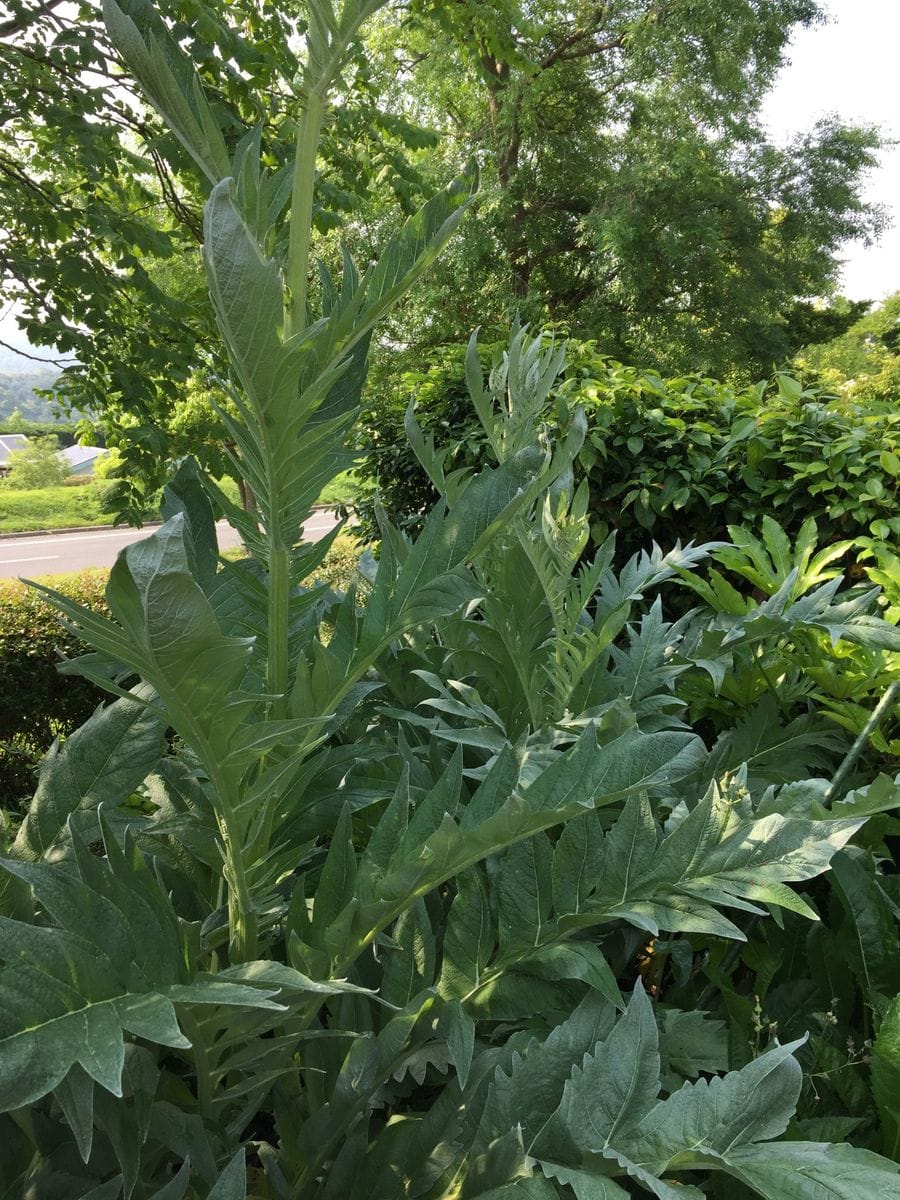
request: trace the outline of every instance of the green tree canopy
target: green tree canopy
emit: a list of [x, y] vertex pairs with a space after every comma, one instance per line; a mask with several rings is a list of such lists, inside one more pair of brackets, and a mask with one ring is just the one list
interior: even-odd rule
[[[143, 476], [148, 494], [155, 492], [171, 450], [170, 415], [187, 381], [198, 371], [219, 370], [211, 311], [199, 262], [201, 211], [207, 188], [183, 147], [145, 103], [106, 35], [99, 0], [62, 5], [56, 0], [11, 0], [0, 23], [0, 206], [0, 295], [17, 303], [23, 328], [33, 344], [57, 347], [67, 368], [55, 387], [70, 405], [100, 419], [112, 443], [120, 441], [133, 469]], [[303, 41], [305, 7], [260, 5], [251, 0], [163, 0], [157, 7], [174, 35], [196, 62], [229, 151], [250, 125], [259, 128], [265, 165], [274, 170], [291, 162], [295, 106], [277, 101], [295, 88], [298, 62], [289, 47]], [[323, 142], [315, 221], [320, 238], [368, 198], [377, 178], [380, 193], [415, 208], [415, 173], [408, 163], [409, 148], [431, 139], [401, 118], [382, 110], [362, 55], [357, 52], [345, 67], [335, 120]], [[139, 513], [143, 491], [123, 489], [123, 503]]]
[[895, 407], [900, 390], [900, 292], [896, 292], [859, 318], [842, 334], [829, 340], [807, 345], [797, 356], [797, 365], [804, 372], [818, 376], [825, 385], [838, 389], [850, 398], [888, 404]]
[[[421, 312], [433, 313], [436, 290], [444, 322], [457, 338], [475, 324], [502, 326], [513, 308], [529, 319], [563, 323], [619, 359], [676, 370], [764, 373], [799, 347], [794, 330], [797, 301], [833, 292], [843, 240], [877, 236], [884, 215], [862, 199], [862, 177], [876, 159], [878, 133], [829, 118], [782, 149], [767, 141], [759, 107], [782, 65], [792, 29], [821, 20], [822, 7], [811, 0], [616, 0], [601, 4], [500, 0], [415, 1], [408, 16], [387, 14], [381, 54], [399, 75], [408, 107], [417, 119], [442, 129], [441, 154], [452, 160], [478, 150], [487, 168], [478, 217], [443, 262], [430, 296], [421, 298]], [[433, 341], [443, 331], [423, 316], [416, 336]]]
[[[875, 132], [827, 121], [783, 151], [767, 143], [760, 124], [759, 104], [782, 62], [792, 28], [821, 18], [816, 0], [612, 0], [602, 5], [531, 0], [416, 0], [389, 5], [342, 71], [333, 122], [320, 150], [315, 219], [319, 253], [337, 255], [337, 224], [363, 263], [402, 210], [411, 210], [475, 151], [484, 165], [484, 186], [477, 214], [425, 287], [397, 314], [377, 355], [392, 359], [399, 348], [458, 341], [478, 324], [499, 332], [512, 314], [562, 324], [624, 361], [720, 373], [757, 373], [797, 350], [797, 298], [828, 294], [834, 283], [841, 240], [877, 234], [881, 215], [861, 199], [861, 180], [879, 145]], [[145, 481], [145, 489], [122, 487], [122, 503], [137, 512], [159, 484], [168, 457], [187, 448], [171, 419], [189, 381], [218, 374], [213, 321], [199, 266], [200, 212], [207, 188], [182, 146], [144, 103], [102, 28], [99, 1], [11, 0], [0, 26], [0, 202], [0, 293], [18, 303], [31, 342], [58, 347], [68, 367], [55, 387], [71, 407], [93, 414]], [[297, 87], [293, 47], [303, 44], [306, 5], [261, 5], [251, 0], [161, 0], [161, 16], [198, 66], [229, 154], [248, 125], [257, 126], [267, 167], [289, 164], [294, 131], [291, 105], [277, 102]]]

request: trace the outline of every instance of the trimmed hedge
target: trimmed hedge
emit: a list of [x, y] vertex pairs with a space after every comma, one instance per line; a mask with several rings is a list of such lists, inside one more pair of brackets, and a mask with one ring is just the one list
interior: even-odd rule
[[[0, 580], [0, 811], [16, 809], [33, 794], [37, 764], [56, 736], [64, 736], [84, 722], [99, 703], [109, 696], [80, 676], [60, 675], [57, 668], [62, 656], [72, 657], [85, 653], [86, 646], [66, 632], [55, 609], [40, 597], [39, 593], [16, 580]], [[42, 580], [93, 611], [106, 611], [104, 593], [108, 571], [94, 570]], [[315, 576], [335, 589], [345, 589], [355, 570], [360, 551], [355, 541], [347, 535], [338, 537]]]
[[[61, 676], [56, 668], [62, 656], [70, 657], [83, 653], [86, 647], [63, 628], [58, 614], [37, 592], [16, 581], [1, 580], [0, 585], [0, 767], [0, 808], [11, 809], [33, 793], [37, 762], [56, 736], [65, 735], [85, 721], [104, 696], [96, 686], [79, 677]], [[103, 596], [107, 575], [105, 571], [98, 570], [50, 578], [47, 583], [97, 612], [106, 608]]]
[[[618, 531], [618, 552], [628, 556], [652, 538], [666, 546], [680, 539], [726, 539], [728, 524], [758, 524], [764, 515], [774, 516], [791, 536], [809, 515], [815, 518], [823, 541], [868, 536], [895, 545], [900, 538], [900, 413], [887, 406], [848, 401], [810, 389], [788, 374], [743, 389], [695, 375], [669, 379], [617, 363], [597, 353], [594, 343], [568, 342], [568, 367], [547, 409], [547, 422], [553, 425], [555, 403], [582, 404], [590, 426], [579, 464], [590, 485], [593, 540], [601, 542], [612, 528]], [[424, 371], [404, 373], [393, 391], [370, 400], [358, 477], [379, 491], [387, 512], [406, 527], [416, 527], [435, 495], [405, 438], [402, 418], [412, 400], [420, 423], [449, 454], [445, 469], [482, 464], [486, 443], [464, 385], [463, 347], [433, 351]], [[365, 525], [374, 528], [371, 501], [358, 503]], [[497, 347], [483, 350], [485, 364]]]

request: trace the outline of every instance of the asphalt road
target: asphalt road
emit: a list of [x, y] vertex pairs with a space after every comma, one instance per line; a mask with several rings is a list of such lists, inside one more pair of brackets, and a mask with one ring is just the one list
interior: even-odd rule
[[[37, 576], [79, 571], [87, 568], [112, 566], [120, 550], [154, 531], [147, 528], [141, 530], [129, 529], [108, 529], [47, 535], [37, 533], [23, 537], [0, 537], [0, 578], [19, 577], [33, 578]], [[318, 541], [335, 526], [336, 520], [331, 512], [315, 512], [304, 529], [304, 541]], [[217, 527], [220, 550], [228, 549], [241, 544], [238, 535], [222, 521]]]

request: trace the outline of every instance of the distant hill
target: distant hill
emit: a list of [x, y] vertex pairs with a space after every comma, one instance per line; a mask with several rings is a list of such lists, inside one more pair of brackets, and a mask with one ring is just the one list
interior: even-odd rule
[[11, 371], [0, 368], [0, 420], [7, 418], [17, 409], [26, 420], [43, 422], [57, 420], [50, 401], [37, 395], [36, 390], [51, 387], [60, 374], [59, 369], [49, 364], [45, 367], [34, 363], [29, 365], [29, 369]]

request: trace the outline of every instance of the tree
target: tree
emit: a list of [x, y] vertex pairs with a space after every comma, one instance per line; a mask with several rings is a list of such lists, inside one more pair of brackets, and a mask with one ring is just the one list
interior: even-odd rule
[[[846, 238], [876, 236], [884, 215], [861, 198], [862, 177], [876, 157], [878, 134], [829, 119], [782, 150], [765, 141], [759, 106], [783, 61], [791, 30], [822, 19], [815, 0], [615, 0], [602, 4], [504, 0], [416, 0], [408, 17], [384, 31], [383, 57], [400, 71], [409, 109], [418, 120], [440, 125], [447, 159], [480, 151], [487, 171], [478, 217], [446, 260], [421, 312], [433, 312], [436, 298], [454, 338], [468, 325], [501, 326], [514, 308], [528, 319], [563, 323], [623, 360], [675, 370], [764, 372], [799, 348], [792, 329], [797, 301], [834, 291], [840, 245]], [[435, 340], [437, 327], [407, 310], [418, 339]]]
[[[202, 206], [208, 187], [182, 146], [144, 101], [105, 32], [98, 0], [63, 5], [54, 0], [10, 0], [0, 27], [0, 190], [0, 296], [17, 303], [23, 328], [34, 345], [58, 347], [64, 372], [53, 387], [66, 404], [93, 417], [125, 457], [132, 482], [119, 491], [124, 511], [137, 518], [162, 481], [173, 445], [168, 421], [189, 379], [223, 369], [198, 253]], [[277, 103], [294, 88], [298, 62], [289, 46], [303, 40], [303, 6], [261, 6], [253, 0], [163, 0], [158, 8], [177, 41], [190, 52], [206, 87], [229, 154], [248, 126], [258, 127], [265, 165], [276, 170], [291, 161], [294, 129], [291, 106]], [[413, 209], [422, 188], [408, 160], [408, 146], [420, 146], [429, 136], [383, 109], [358, 48], [344, 69], [334, 120], [320, 149], [325, 170], [317, 187], [315, 224], [321, 238], [339, 222], [339, 214], [361, 206], [375, 185], [399, 207]]]
[[857, 320], [838, 337], [808, 345], [797, 355], [796, 362], [799, 369], [818, 378], [824, 385], [835, 388], [852, 400], [886, 404], [895, 410], [900, 389], [900, 292], [896, 292]]
[[[797, 349], [792, 323], [796, 299], [830, 291], [841, 238], [877, 232], [879, 216], [860, 200], [859, 179], [878, 145], [874, 132], [827, 124], [786, 153], [767, 145], [759, 127], [758, 106], [782, 59], [792, 26], [819, 18], [816, 0], [613, 0], [601, 5], [543, 0], [414, 0], [390, 6], [367, 39], [368, 54], [351, 50], [334, 103], [335, 119], [321, 144], [315, 218], [316, 247], [328, 260], [338, 257], [336, 225], [364, 263], [401, 210], [410, 211], [475, 150], [483, 160], [485, 184], [478, 214], [425, 289], [406, 304], [373, 354], [393, 358], [399, 348], [460, 341], [478, 324], [499, 333], [511, 314], [565, 325], [620, 358], [673, 369], [758, 372]], [[171, 421], [190, 381], [222, 373], [199, 258], [200, 212], [207, 188], [184, 149], [142, 100], [99, 21], [99, 1], [10, 0], [0, 33], [0, 203], [0, 294], [19, 303], [31, 342], [59, 347], [65, 372], [54, 387], [66, 404], [93, 417], [127, 460], [120, 503], [138, 517], [184, 443]], [[247, 126], [257, 126], [266, 164], [275, 170], [290, 163], [294, 122], [277, 100], [292, 91], [298, 64], [289, 46], [303, 42], [305, 6], [264, 6], [250, 0], [161, 0], [162, 18], [196, 62], [229, 154]]]
[[53, 435], [29, 439], [27, 446], [20, 450], [11, 451], [7, 463], [9, 471], [7, 486], [18, 489], [27, 490], [57, 486], [63, 483], [71, 473], [69, 465], [58, 452], [58, 441]]

